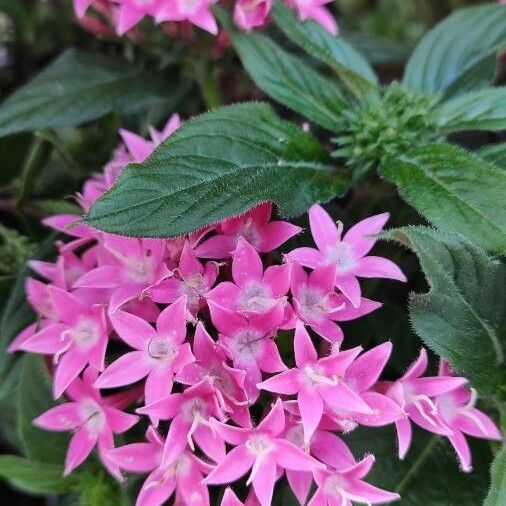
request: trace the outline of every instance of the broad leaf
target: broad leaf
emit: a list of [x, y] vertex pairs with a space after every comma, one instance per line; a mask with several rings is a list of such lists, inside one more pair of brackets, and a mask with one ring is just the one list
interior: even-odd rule
[[384, 489], [397, 492], [402, 496], [399, 505], [404, 506], [468, 506], [481, 504], [486, 494], [488, 486], [488, 467], [491, 457], [488, 441], [470, 440], [473, 457], [473, 473], [464, 473], [460, 470], [455, 452], [445, 438], [432, 435], [415, 427], [412, 445], [405, 459], [401, 461], [397, 455], [396, 435], [393, 426], [381, 428], [361, 428], [343, 437], [357, 458], [370, 453], [375, 454], [376, 462], [371, 472], [364, 480]]
[[496, 66], [496, 54], [506, 41], [506, 9], [500, 4], [465, 8], [454, 13], [441, 22], [424, 37], [408, 61], [404, 78], [404, 83], [413, 89], [432, 94], [456, 95], [468, 90], [480, 88], [488, 85], [492, 82]]
[[79, 477], [80, 481], [79, 487], [80, 491], [79, 500], [79, 506], [131, 506], [131, 501], [129, 501], [125, 491], [125, 487], [122, 486], [106, 472], [101, 464], [96, 464], [92, 461], [86, 463], [86, 468], [82, 470]]
[[410, 303], [410, 317], [414, 330], [432, 350], [449, 361], [456, 371], [463, 374], [482, 395], [495, 394], [506, 382], [505, 352], [506, 344], [506, 267], [497, 260], [491, 258], [482, 250], [458, 236], [441, 232], [425, 227], [410, 227], [391, 230], [387, 235], [411, 248], [417, 255], [430, 288], [426, 294], [413, 294]]
[[387, 160], [380, 169], [385, 178], [397, 185], [401, 196], [431, 222], [440, 228], [461, 234], [483, 247], [498, 252], [506, 253], [506, 207], [503, 202], [506, 191], [506, 172], [460, 148], [446, 144], [438, 144], [411, 150], [396, 159]]
[[472, 92], [455, 98], [441, 105], [435, 112], [439, 128], [446, 132], [452, 132], [466, 130], [506, 130], [506, 87], [500, 88], [488, 88]]
[[346, 39], [351, 45], [364, 55], [367, 55], [368, 62], [375, 65], [385, 65], [398, 64], [406, 61], [409, 55], [404, 44], [397, 40], [370, 33], [343, 29], [340, 35]]
[[43, 357], [35, 355], [25, 355], [18, 388], [18, 426], [23, 447], [26, 456], [33, 460], [46, 463], [62, 464], [68, 447], [69, 433], [49, 432], [39, 429], [33, 425], [32, 420], [57, 404], [52, 398], [51, 391], [51, 379], [48, 373]]
[[332, 35], [319, 24], [312, 20], [300, 21], [295, 15], [293, 11], [278, 1], [272, 11], [273, 16], [276, 23], [286, 36], [313, 56], [329, 65], [336, 73], [345, 86], [356, 95], [368, 90], [377, 82], [377, 77], [364, 56], [347, 43], [342, 36], [338, 37]]
[[482, 158], [489, 162], [494, 164], [502, 169], [506, 169], [506, 143], [501, 143], [493, 145], [484, 147], [477, 151], [477, 154]]
[[242, 213], [260, 202], [274, 201], [284, 215], [293, 216], [300, 214], [317, 201], [325, 201], [346, 191], [349, 179], [328, 164], [327, 154], [314, 138], [292, 124], [279, 119], [268, 105], [259, 103], [247, 103], [221, 108], [200, 116], [186, 123], [172, 136], [142, 165], [127, 167], [112, 190], [97, 201], [86, 218], [88, 223], [98, 228], [115, 233], [145, 237], [152, 236], [178, 236], [230, 216]]
[[321, 126], [330, 130], [337, 130], [341, 122], [341, 114], [346, 105], [345, 99], [335, 82], [328, 79], [296, 57], [281, 48], [264, 35], [257, 33], [244, 33], [231, 29], [230, 33], [233, 43], [246, 70], [257, 86], [275, 100]]
[[31, 81], [4, 101], [0, 108], [0, 135], [46, 128], [55, 128], [76, 125], [98, 118], [110, 112], [119, 110], [126, 113], [130, 113], [142, 110], [151, 105], [165, 101], [177, 84], [173, 79], [169, 80], [162, 72], [149, 72], [120, 61], [71, 49], [64, 53]]
[[56, 464], [49, 464], [46, 462], [39, 462], [11, 455], [0, 455], [0, 477], [6, 480], [14, 487], [28, 493], [37, 494], [59, 494], [68, 492], [75, 488], [77, 481], [74, 477], [63, 478], [63, 467]]

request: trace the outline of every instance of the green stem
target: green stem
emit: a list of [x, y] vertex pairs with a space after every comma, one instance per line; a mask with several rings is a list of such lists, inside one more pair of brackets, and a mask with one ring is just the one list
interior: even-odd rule
[[430, 441], [423, 450], [410, 468], [404, 477], [396, 487], [395, 492], [401, 494], [407, 487], [412, 479], [423, 465], [426, 459], [427, 459], [440, 438], [437, 436], [433, 436]]
[[221, 105], [221, 97], [216, 77], [216, 74], [214, 70], [211, 70], [211, 73], [206, 77], [200, 80], [199, 79], [199, 83], [204, 100], [208, 109], [213, 109]]

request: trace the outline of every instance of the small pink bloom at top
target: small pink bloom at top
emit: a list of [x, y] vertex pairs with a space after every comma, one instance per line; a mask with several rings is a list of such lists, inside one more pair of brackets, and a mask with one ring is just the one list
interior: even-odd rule
[[316, 351], [309, 335], [302, 324], [298, 321], [295, 334], [294, 344], [296, 367], [283, 372], [266, 380], [258, 385], [259, 388], [279, 394], [292, 395], [297, 393], [297, 401], [304, 429], [304, 439], [307, 444], [320, 423], [325, 408], [332, 407], [342, 408], [352, 411], [368, 414], [372, 414], [372, 410], [357, 392], [351, 389], [343, 379], [346, 371], [360, 352], [362, 348], [356, 348], [338, 353], [319, 359]]
[[[472, 471], [472, 457], [465, 435], [483, 439], [502, 440], [501, 433], [491, 419], [481, 411], [476, 408], [477, 395], [475, 390], [463, 385], [437, 396], [435, 400], [436, 408], [444, 423], [451, 431], [448, 437], [458, 456], [463, 471], [468, 472]], [[452, 377], [453, 373], [446, 360], [441, 360], [439, 368], [439, 375], [444, 378]]]
[[370, 455], [359, 462], [344, 469], [334, 470], [330, 469], [324, 470], [317, 469], [314, 475], [318, 488], [316, 492], [309, 502], [307, 506], [333, 506], [339, 504], [350, 504], [354, 502], [358, 504], [383, 504], [392, 502], [400, 499], [399, 494], [385, 491], [362, 480], [370, 471], [374, 463], [374, 457]]
[[91, 386], [98, 375], [92, 368], [88, 368], [83, 375], [83, 379], [75, 378], [66, 392], [71, 401], [52, 408], [34, 420], [34, 425], [45, 430], [54, 431], [75, 431], [70, 442], [65, 463], [65, 475], [69, 474], [85, 460], [97, 444], [100, 459], [109, 472], [118, 479], [122, 479], [119, 468], [115, 462], [110, 459], [109, 453], [114, 447], [113, 433], [123, 433], [132, 427], [138, 420], [138, 416], [122, 412], [110, 403], [108, 397], [101, 397], [100, 392]]
[[152, 420], [172, 420], [164, 448], [162, 463], [166, 465], [173, 463], [188, 447], [195, 452], [195, 443], [212, 460], [218, 462], [225, 456], [225, 447], [222, 439], [216, 435], [209, 424], [209, 417], [216, 417], [225, 419], [217, 399], [215, 389], [208, 377], [198, 383], [185, 389], [182, 393], [175, 393], [136, 410], [140, 414], [149, 415]]
[[209, 379], [215, 388], [215, 392], [222, 411], [240, 426], [251, 426], [247, 397], [244, 389], [245, 371], [231, 367], [227, 363], [230, 354], [219, 342], [215, 342], [205, 329], [203, 323], [198, 322], [193, 339], [193, 351], [196, 361], [183, 368], [176, 376], [176, 380], [185, 385], [194, 385], [205, 378]]
[[196, 257], [190, 242], [186, 239], [181, 253], [178, 266], [174, 271], [174, 276], [165, 280], [149, 291], [150, 296], [156, 303], [168, 303], [172, 302], [184, 294], [187, 298], [187, 310], [195, 317], [199, 311], [206, 305], [205, 298], [215, 283], [218, 275], [219, 266], [216, 262], [212, 261], [202, 264]]
[[261, 372], [275, 373], [286, 369], [272, 336], [277, 332], [284, 318], [284, 308], [279, 305], [264, 313], [252, 315], [249, 319], [209, 301], [209, 307], [213, 324], [220, 333], [220, 342], [231, 354], [234, 367], [246, 371], [245, 383], [244, 383], [249, 402], [253, 403], [259, 396], [257, 385], [262, 379]]
[[162, 4], [155, 17], [157, 22], [172, 21], [182, 21], [186, 20], [204, 30], [214, 35], [218, 34], [218, 27], [215, 19], [210, 10], [212, 3], [210, 0], [172, 0]]
[[186, 301], [184, 296], [162, 311], [157, 320], [155, 330], [149, 323], [135, 315], [121, 311], [114, 314], [111, 318], [114, 327], [120, 338], [136, 350], [127, 352], [109, 366], [101, 375], [95, 384], [96, 388], [113, 388], [134, 383], [146, 377], [145, 392], [146, 402], [150, 404], [170, 394], [172, 387], [174, 375], [195, 360], [189, 344], [184, 342], [186, 337]]
[[218, 233], [203, 241], [195, 250], [196, 255], [204, 258], [223, 259], [230, 258], [236, 249], [238, 238], [242, 237], [260, 253], [268, 253], [279, 247], [292, 237], [301, 231], [300, 227], [284, 221], [270, 221], [272, 210], [272, 204], [266, 203], [255, 207], [243, 215], [225, 220], [220, 224]]
[[272, 0], [237, 0], [234, 9], [234, 20], [237, 26], [247, 31], [251, 30], [253, 28], [263, 26], [272, 7]]
[[344, 337], [343, 331], [336, 322], [354, 320], [371, 312], [380, 307], [381, 303], [361, 297], [357, 307], [353, 307], [344, 294], [336, 294], [334, 284], [336, 269], [334, 265], [318, 266], [308, 275], [299, 264], [293, 263], [291, 267], [291, 284], [292, 300], [296, 316], [299, 320], [308, 325], [316, 332], [326, 340], [340, 344]]
[[75, 283], [74, 287], [85, 288], [108, 288], [113, 289], [110, 299], [109, 308], [109, 314], [115, 313], [121, 306], [134, 299], [142, 299], [149, 290], [171, 275], [165, 262], [166, 252], [166, 242], [159, 239], [143, 239], [129, 238], [103, 233], [103, 240], [104, 254], [99, 266], [87, 272]]
[[331, 0], [287, 0], [286, 2], [288, 6], [294, 9], [298, 14], [300, 21], [304, 21], [307, 19], [312, 19], [324, 27], [329, 32], [333, 35], [338, 35], [338, 29], [337, 24], [332, 14], [323, 6], [333, 1]]
[[217, 434], [234, 447], [226, 456], [211, 472], [204, 481], [205, 484], [226, 484], [234, 482], [251, 470], [246, 485], [252, 484], [256, 497], [262, 506], [270, 506], [275, 482], [278, 477], [277, 468], [290, 469], [297, 471], [311, 471], [325, 467], [321, 463], [281, 436], [285, 428], [285, 415], [281, 401], [278, 399], [269, 412], [256, 428], [241, 428], [214, 421], [213, 426]]
[[423, 377], [428, 365], [428, 356], [426, 350], [422, 348], [418, 359], [412, 363], [405, 374], [398, 380], [394, 382], [385, 382], [379, 387], [401, 407], [403, 417], [395, 422], [396, 426], [399, 446], [399, 457], [403, 460], [411, 443], [412, 432], [410, 420], [426, 430], [441, 435], [449, 435], [451, 431], [444, 422], [434, 402], [433, 398], [449, 392], [463, 386], [467, 382], [466, 378], [449, 376]]
[[225, 281], [221, 283], [208, 293], [207, 298], [219, 305], [247, 316], [268, 311], [278, 304], [285, 305], [290, 283], [290, 266], [286, 264], [270, 266], [264, 271], [262, 261], [259, 254], [244, 238], [240, 237], [232, 259], [232, 276], [233, 282]]
[[392, 261], [381, 257], [367, 255], [377, 241], [374, 235], [380, 233], [389, 216], [385, 213], [367, 218], [356, 224], [342, 237], [342, 223], [336, 224], [325, 210], [320, 205], [313, 205], [309, 211], [309, 218], [312, 235], [318, 249], [305, 247], [296, 249], [289, 253], [289, 258], [307, 267], [314, 268], [319, 265], [335, 265], [336, 269], [335, 280], [335, 285], [352, 303], [356, 307], [360, 306], [361, 290], [357, 277], [374, 278], [387, 278], [402, 281], [406, 281], [404, 274]]
[[90, 306], [74, 295], [54, 286], [49, 285], [48, 291], [56, 318], [54, 322], [50, 322], [45, 325], [29, 339], [23, 342], [19, 349], [36, 353], [52, 355], [56, 366], [53, 385], [53, 394], [55, 398], [60, 397], [70, 384], [84, 369], [89, 364], [99, 371], [103, 370], [104, 366], [105, 353], [108, 340], [108, 330], [103, 306]]

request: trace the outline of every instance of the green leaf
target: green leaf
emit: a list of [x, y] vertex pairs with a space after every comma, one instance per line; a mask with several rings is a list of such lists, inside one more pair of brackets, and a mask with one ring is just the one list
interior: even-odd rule
[[78, 506], [130, 506], [131, 504], [127, 497], [124, 489], [110, 476], [106, 473], [101, 465], [93, 465], [93, 462], [89, 462], [84, 470], [81, 470], [79, 487], [80, 491], [78, 502]]
[[341, 122], [341, 113], [346, 107], [346, 102], [336, 83], [328, 79], [307, 65], [301, 60], [282, 49], [267, 37], [258, 33], [245, 33], [230, 29], [230, 35], [233, 43], [246, 70], [257, 86], [275, 100], [321, 126], [330, 130], [337, 130]]
[[503, 506], [506, 502], [506, 447], [503, 446], [494, 459], [491, 470], [491, 486], [483, 506]]
[[18, 389], [18, 426], [23, 447], [26, 456], [33, 460], [46, 463], [63, 464], [69, 441], [69, 433], [48, 432], [35, 427], [31, 421], [58, 403], [52, 400], [51, 387], [52, 382], [43, 358], [37, 355], [26, 355], [23, 360], [23, 364]]
[[348, 89], [358, 96], [362, 93], [371, 89], [373, 85], [377, 83], [377, 77], [365, 58], [341, 37], [336, 37], [331, 34], [319, 24], [312, 20], [300, 21], [295, 15], [293, 11], [278, 1], [271, 12], [278, 26], [288, 38], [301, 47], [314, 57], [329, 65]]
[[445, 132], [452, 132], [466, 130], [486, 130], [493, 131], [506, 129], [506, 87], [489, 88], [471, 92], [453, 99], [442, 104], [435, 112], [438, 127]]
[[71, 491], [76, 485], [76, 481], [75, 477], [63, 477], [63, 467], [56, 464], [49, 464], [46, 462], [39, 462], [16, 456], [10, 455], [0, 455], [0, 477], [5, 479], [14, 487], [28, 493], [37, 494], [59, 494]]
[[454, 369], [469, 379], [472, 385], [483, 395], [498, 393], [501, 386], [506, 384], [505, 352], [506, 344], [506, 267], [497, 260], [491, 258], [482, 250], [471, 243], [455, 235], [424, 227], [409, 227], [390, 230], [386, 236], [402, 243], [414, 251], [418, 258], [430, 288], [426, 294], [412, 294], [410, 304], [410, 316], [413, 328], [426, 344], [439, 355], [449, 360]]
[[489, 86], [493, 79], [496, 66], [496, 55], [499, 49], [503, 47], [506, 41], [506, 9], [500, 4], [465, 8], [454, 13], [440, 23], [425, 36], [415, 50], [408, 62], [403, 82], [413, 89], [432, 94], [456, 95], [468, 90]]
[[503, 170], [460, 148], [444, 143], [414, 149], [395, 159], [387, 160], [380, 169], [384, 177], [397, 185], [401, 196], [438, 228], [461, 234], [486, 249], [506, 253], [506, 207], [503, 202], [506, 191], [506, 174]]
[[506, 169], [506, 143], [501, 143], [493, 145], [484, 147], [477, 151], [477, 153], [480, 157], [502, 169]]
[[[3, 308], [0, 323], [0, 383], [3, 383], [11, 368], [19, 356], [13, 355], [6, 352], [7, 347], [20, 331], [30, 323], [34, 321], [34, 317], [33, 313], [26, 303], [24, 287], [26, 277], [29, 271], [27, 266], [16, 277], [15, 282], [11, 283], [10, 288], [11, 288], [9, 297]], [[54, 249], [54, 244], [55, 234], [50, 234], [40, 245], [33, 257], [35, 259], [46, 259]]]
[[370, 453], [375, 454], [376, 462], [370, 474], [366, 477], [366, 481], [387, 490], [398, 492], [401, 496], [400, 506], [468, 506], [481, 504], [488, 488], [488, 467], [491, 457], [488, 441], [469, 440], [473, 456], [473, 473], [465, 473], [460, 470], [456, 455], [446, 438], [436, 436], [414, 427], [412, 445], [405, 459], [401, 461], [398, 457], [395, 432], [392, 426], [372, 429], [366, 428], [359, 428], [343, 438], [350, 447], [357, 458]]
[[266, 103], [246, 103], [221, 108], [195, 118], [186, 123], [173, 135], [144, 163], [127, 167], [113, 188], [95, 203], [85, 221], [97, 228], [121, 234], [144, 237], [181, 235], [230, 216], [242, 213], [261, 202], [273, 200], [287, 217], [301, 214], [315, 202], [327, 200], [346, 191], [349, 183], [347, 176], [328, 165], [327, 154], [314, 138], [292, 124], [279, 119]]
[[120, 61], [99, 55], [88, 54], [70, 48], [26, 85], [5, 100], [0, 108], [0, 135], [6, 135], [18, 132], [49, 128], [67, 127], [84, 123], [98, 118], [112, 111], [120, 110], [125, 113], [132, 113], [146, 108], [153, 104], [162, 102], [176, 84], [174, 78], [170, 81], [164, 77], [162, 72], [149, 72]]

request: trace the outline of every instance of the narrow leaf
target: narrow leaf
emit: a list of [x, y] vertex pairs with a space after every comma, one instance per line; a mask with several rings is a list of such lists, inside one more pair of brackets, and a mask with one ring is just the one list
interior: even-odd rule
[[486, 130], [493, 131], [506, 129], [506, 87], [488, 88], [472, 92], [462, 95], [442, 104], [435, 112], [438, 124], [441, 129], [446, 132], [452, 132], [466, 130]]
[[257, 86], [275, 100], [321, 126], [330, 130], [335, 130], [339, 128], [341, 113], [346, 106], [345, 98], [339, 90], [337, 84], [322, 75], [296, 57], [282, 49], [267, 37], [258, 33], [244, 33], [231, 29], [230, 33], [233, 43], [246, 70]]
[[152, 236], [178, 236], [230, 216], [242, 213], [260, 202], [274, 201], [284, 215], [293, 216], [302, 213], [316, 201], [325, 201], [344, 192], [348, 186], [348, 177], [328, 164], [327, 154], [314, 138], [292, 124], [279, 119], [268, 105], [259, 103], [247, 103], [221, 108], [198, 117], [186, 123], [172, 136], [143, 164], [127, 167], [112, 190], [97, 201], [85, 219], [88, 223], [98, 228], [115, 233], [145, 237]]
[[149, 72], [120, 61], [99, 55], [88, 54], [70, 48], [27, 84], [4, 101], [0, 108], [0, 136], [23, 131], [32, 131], [42, 128], [53, 128], [73, 126], [96, 119], [110, 112], [119, 110], [128, 113], [139, 111], [153, 104], [167, 100], [168, 90], [173, 90], [175, 86], [174, 78], [170, 81], [163, 76], [162, 72]]
[[59, 494], [67, 492], [73, 489], [76, 485], [76, 479], [72, 477], [63, 478], [63, 467], [56, 464], [49, 464], [46, 462], [38, 462], [17, 456], [9, 455], [0, 455], [0, 477], [8, 481], [12, 486], [21, 490], [27, 493], [38, 494]]
[[431, 94], [457, 95], [468, 90], [489, 86], [493, 79], [496, 66], [496, 53], [506, 43], [506, 9], [501, 4], [470, 7], [458, 10], [441, 22], [424, 37], [408, 61], [403, 83], [414, 89]]
[[329, 65], [347, 88], [355, 94], [359, 94], [370, 89], [377, 81], [377, 77], [366, 59], [341, 36], [337, 37], [331, 34], [319, 24], [312, 20], [300, 21], [290, 9], [278, 1], [271, 12], [276, 23], [286, 36], [314, 57]]
[[506, 384], [505, 354], [506, 342], [506, 268], [499, 261], [489, 257], [484, 251], [458, 236], [424, 227], [410, 227], [391, 230], [386, 236], [407, 246], [414, 251], [418, 258], [430, 288], [426, 294], [412, 294], [410, 304], [410, 317], [414, 329], [427, 345], [440, 356], [448, 359], [457, 372], [462, 373], [483, 396], [498, 393], [500, 386]]
[[396, 159], [387, 160], [380, 169], [385, 178], [397, 185], [401, 196], [431, 222], [442, 229], [461, 234], [482, 247], [498, 252], [506, 253], [506, 207], [503, 202], [506, 191], [506, 174], [503, 170], [460, 148], [446, 144], [438, 144], [411, 150]]

